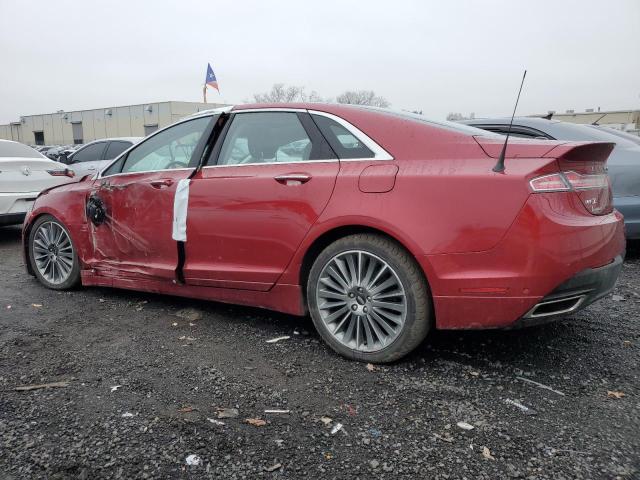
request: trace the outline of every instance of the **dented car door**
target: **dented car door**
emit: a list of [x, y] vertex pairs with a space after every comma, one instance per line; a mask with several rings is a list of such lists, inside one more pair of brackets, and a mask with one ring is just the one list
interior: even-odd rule
[[178, 262], [177, 243], [172, 237], [174, 196], [179, 181], [188, 178], [194, 171], [194, 154], [212, 117], [208, 116], [180, 123], [151, 136], [113, 164], [96, 180], [89, 200], [88, 209], [90, 220], [88, 227], [93, 249], [93, 257], [89, 262], [97, 274], [111, 277], [138, 278], [174, 279]]

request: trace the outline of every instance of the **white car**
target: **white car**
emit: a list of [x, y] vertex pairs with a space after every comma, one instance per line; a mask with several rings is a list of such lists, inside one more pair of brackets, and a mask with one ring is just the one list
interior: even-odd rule
[[70, 182], [75, 174], [65, 165], [47, 158], [29, 146], [14, 141], [0, 140], [0, 225], [20, 224], [31, 207], [35, 199], [41, 191], [47, 188]]
[[110, 138], [98, 140], [85, 144], [69, 155], [61, 156], [58, 160], [70, 166], [74, 171], [79, 179], [87, 175], [93, 175], [110, 164], [112, 160], [128, 149], [142, 140], [142, 137], [120, 137], [118, 138]]

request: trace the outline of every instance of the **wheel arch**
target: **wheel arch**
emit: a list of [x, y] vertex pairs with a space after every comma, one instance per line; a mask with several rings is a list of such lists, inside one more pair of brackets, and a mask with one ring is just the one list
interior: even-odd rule
[[22, 243], [23, 257], [24, 261], [27, 271], [31, 276], [35, 276], [35, 272], [33, 270], [29, 256], [29, 239], [32, 228], [36, 221], [40, 218], [45, 215], [52, 215], [47, 212], [41, 212], [34, 216], [29, 218], [29, 223], [24, 223], [22, 231]]
[[42, 209], [32, 216], [28, 218], [28, 223], [23, 224], [22, 235], [22, 240], [23, 256], [27, 271], [30, 275], [35, 276], [29, 257], [29, 238], [33, 227], [38, 220], [44, 216], [50, 216], [62, 224], [66, 229], [76, 250], [81, 267], [84, 263], [78, 245], [78, 239], [74, 228], [62, 219], [63, 215], [56, 211], [48, 208], [46, 209]]
[[431, 291], [429, 280], [423, 267], [423, 263], [416, 257], [415, 250], [409, 246], [409, 242], [383, 228], [362, 223], [352, 223], [335, 226], [318, 234], [305, 250], [300, 264], [300, 268], [298, 274], [298, 280], [302, 292], [304, 305], [306, 305], [306, 288], [309, 275], [313, 263], [317, 257], [327, 246], [336, 241], [349, 235], [367, 233], [380, 235], [396, 243], [409, 253], [419, 267], [426, 284], [429, 291]]

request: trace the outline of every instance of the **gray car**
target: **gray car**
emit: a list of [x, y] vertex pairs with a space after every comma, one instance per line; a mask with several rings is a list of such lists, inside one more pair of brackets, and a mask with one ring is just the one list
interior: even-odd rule
[[109, 164], [109, 162], [126, 150], [140, 141], [143, 137], [120, 137], [118, 138], [113, 138], [97, 140], [86, 144], [68, 156], [60, 158], [57, 160], [66, 163], [73, 170], [78, 178], [88, 175], [93, 175]]
[[[616, 145], [607, 162], [608, 171], [612, 186], [614, 207], [624, 215], [627, 239], [640, 239], [640, 146], [631, 139], [609, 131], [605, 128], [594, 125], [583, 125], [532, 117], [518, 117], [514, 119], [511, 135], [515, 137], [556, 140], [579, 141], [595, 141], [612, 142]], [[465, 124], [493, 132], [505, 134], [509, 126], [510, 118], [498, 118], [494, 119], [477, 119], [464, 121]]]

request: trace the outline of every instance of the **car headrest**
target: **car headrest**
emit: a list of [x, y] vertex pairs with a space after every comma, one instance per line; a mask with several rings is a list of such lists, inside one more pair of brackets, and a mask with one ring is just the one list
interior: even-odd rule
[[253, 132], [248, 139], [248, 148], [254, 162], [264, 162], [274, 158], [277, 150], [282, 144], [278, 137], [279, 137], [277, 130], [272, 128], [262, 128]]

